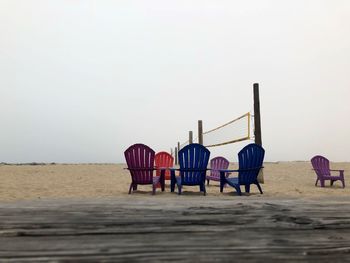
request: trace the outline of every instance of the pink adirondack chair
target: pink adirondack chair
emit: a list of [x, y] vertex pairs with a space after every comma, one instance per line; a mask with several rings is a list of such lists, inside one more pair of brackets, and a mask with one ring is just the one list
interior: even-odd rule
[[131, 190], [137, 190], [137, 185], [142, 185], [151, 184], [153, 188], [152, 194], [155, 194], [157, 184], [160, 183], [161, 185], [162, 191], [164, 191], [164, 171], [162, 176], [154, 176], [153, 173], [156, 169], [154, 166], [155, 152], [149, 147], [143, 144], [134, 144], [127, 149], [124, 153], [128, 168], [127, 168], [130, 172], [132, 180], [129, 190], [129, 194], [131, 194]]
[[[342, 182], [343, 188], [345, 187], [344, 172], [344, 170], [331, 170], [330, 167], [329, 160], [323, 156], [317, 155], [312, 158], [311, 161], [313, 168], [317, 176], [317, 177], [315, 185], [316, 187], [319, 180], [322, 188], [323, 187], [325, 186], [325, 182], [326, 180], [330, 180], [330, 185], [332, 186], [335, 181], [339, 180]], [[331, 171], [334, 171], [339, 172], [339, 176], [335, 176], [331, 175]]]
[[[211, 170], [210, 175], [206, 176], [207, 181], [207, 185], [209, 185], [209, 181], [211, 180], [216, 181], [220, 181], [220, 171], [218, 170], [224, 170], [228, 169], [229, 165], [229, 161], [225, 158], [220, 156], [212, 159], [211, 158], [210, 164], [210, 168]], [[229, 176], [229, 173], [227, 173], [226, 176]]]

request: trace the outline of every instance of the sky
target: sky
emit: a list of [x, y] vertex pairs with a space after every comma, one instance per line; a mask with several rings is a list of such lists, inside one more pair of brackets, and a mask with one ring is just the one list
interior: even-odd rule
[[[156, 151], [167, 150], [188, 139], [188, 130], [197, 133], [197, 120], [202, 120], [205, 131], [227, 122], [253, 109], [253, 83], [260, 83], [262, 139], [267, 161], [309, 160], [313, 155], [323, 154], [333, 161], [350, 161], [350, 33], [350, 1], [346, 0], [173, 0], [122, 0], [116, 1], [62, 0], [58, 1], [36, 0], [0, 0], [0, 115], [1, 121], [0, 162], [119, 163], [124, 163], [123, 152], [129, 145], [140, 142], [148, 145]], [[211, 149], [211, 157], [222, 155], [235, 162], [239, 150], [250, 141]]]

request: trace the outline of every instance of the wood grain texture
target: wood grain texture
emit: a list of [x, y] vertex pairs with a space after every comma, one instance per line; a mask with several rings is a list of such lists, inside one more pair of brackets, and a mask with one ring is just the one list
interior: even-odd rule
[[162, 262], [166, 261], [199, 262], [221, 261], [226, 262], [278, 262], [282, 261], [295, 262], [350, 262], [350, 199], [341, 199], [324, 201], [295, 199], [281, 200], [253, 197], [231, 197], [219, 200], [215, 198], [187, 195], [175, 198], [155, 199], [151, 197], [140, 197], [135, 195], [128, 198], [97, 200], [60, 200], [10, 203], [0, 205], [0, 260], [8, 262], [74, 262], [78, 261], [99, 262]]

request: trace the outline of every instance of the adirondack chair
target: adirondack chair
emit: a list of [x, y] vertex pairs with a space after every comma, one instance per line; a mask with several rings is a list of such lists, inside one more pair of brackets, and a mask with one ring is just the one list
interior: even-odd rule
[[[179, 196], [182, 192], [182, 186], [186, 185], [189, 186], [194, 186], [198, 185], [200, 187], [200, 191], [206, 195], [205, 182], [207, 167], [210, 155], [210, 151], [205, 147], [199, 144], [190, 144], [181, 149], [178, 154], [180, 169], [171, 168], [171, 192], [174, 192], [175, 184], [177, 184]], [[175, 176], [175, 171], [179, 171], [180, 176]]]
[[129, 194], [131, 194], [132, 190], [137, 190], [137, 185], [141, 185], [152, 184], [153, 188], [152, 194], [154, 195], [156, 191], [156, 187], [159, 182], [161, 185], [162, 191], [164, 191], [165, 182], [164, 181], [164, 173], [160, 176], [154, 176], [153, 173], [155, 169], [154, 164], [155, 152], [149, 147], [143, 144], [134, 144], [127, 149], [124, 153], [128, 168], [127, 168], [130, 172], [132, 180], [129, 190]]
[[[218, 157], [216, 157], [210, 160], [210, 175], [206, 176], [207, 181], [207, 185], [209, 185], [209, 181], [211, 180], [216, 181], [220, 181], [220, 171], [218, 170], [224, 170], [228, 169], [229, 165], [229, 161], [225, 158], [220, 156]], [[225, 175], [227, 176], [230, 174], [228, 173]]]
[[[313, 168], [317, 176], [317, 177], [315, 185], [316, 187], [319, 180], [322, 188], [323, 187], [325, 186], [325, 181], [330, 179], [330, 183], [331, 187], [333, 185], [335, 181], [340, 180], [342, 183], [344, 189], [345, 187], [344, 170], [331, 170], [330, 167], [330, 163], [328, 159], [322, 156], [319, 155], [312, 157], [311, 161]], [[339, 176], [332, 176], [330, 171], [334, 171], [339, 172]]]
[[[238, 195], [242, 195], [240, 186], [244, 184], [246, 193], [250, 193], [250, 185], [255, 184], [258, 188], [261, 194], [263, 194], [261, 187], [257, 179], [260, 169], [263, 168], [263, 163], [265, 151], [262, 147], [253, 143], [246, 146], [238, 153], [239, 163], [239, 170], [220, 170], [220, 192], [224, 192], [223, 191], [225, 184], [227, 184], [235, 188], [238, 194]], [[234, 178], [227, 177], [224, 175], [228, 172], [237, 172], [239, 177], [232, 177]]]
[[[160, 152], [158, 152], [155, 156], [155, 166], [158, 168], [169, 168], [174, 166], [174, 158], [168, 153], [164, 151]], [[167, 170], [165, 172], [165, 180], [170, 180], [170, 172], [171, 171]], [[159, 176], [161, 175], [161, 171], [159, 169], [156, 171], [156, 175]]]

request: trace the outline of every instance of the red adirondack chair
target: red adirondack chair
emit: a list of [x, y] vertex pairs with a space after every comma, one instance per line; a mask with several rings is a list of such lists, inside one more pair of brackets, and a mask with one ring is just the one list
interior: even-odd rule
[[[332, 186], [335, 181], [339, 180], [342, 182], [343, 188], [345, 187], [344, 172], [344, 170], [331, 170], [330, 167], [329, 160], [323, 156], [317, 155], [311, 159], [311, 162], [314, 170], [317, 176], [317, 177], [315, 185], [316, 187], [319, 180], [322, 188], [323, 187], [325, 186], [325, 180], [330, 180], [330, 185]], [[331, 175], [331, 171], [335, 171], [339, 172], [339, 176], [335, 176]]]
[[[155, 166], [158, 168], [169, 168], [173, 167], [174, 163], [174, 158], [168, 153], [164, 151], [160, 152], [158, 152], [155, 156]], [[170, 170], [166, 170], [165, 173], [165, 180], [170, 180]], [[159, 170], [156, 171], [157, 176], [159, 176], [161, 175], [161, 171]]]
[[160, 183], [162, 187], [162, 191], [164, 191], [164, 176], [154, 176], [153, 173], [155, 169], [154, 164], [155, 152], [149, 147], [143, 144], [134, 144], [127, 149], [124, 153], [128, 168], [127, 168], [130, 172], [132, 180], [129, 190], [129, 194], [131, 194], [131, 190], [137, 190], [137, 185], [142, 185], [151, 184], [153, 187], [153, 195], [156, 191], [157, 184]]
[[[209, 181], [211, 180], [216, 181], [220, 181], [220, 170], [224, 170], [228, 169], [229, 165], [229, 161], [226, 158], [219, 156], [220, 157], [216, 157], [210, 160], [210, 175], [206, 176], [207, 181], [207, 185], [209, 185]], [[229, 172], [225, 175], [228, 177], [229, 176]]]

